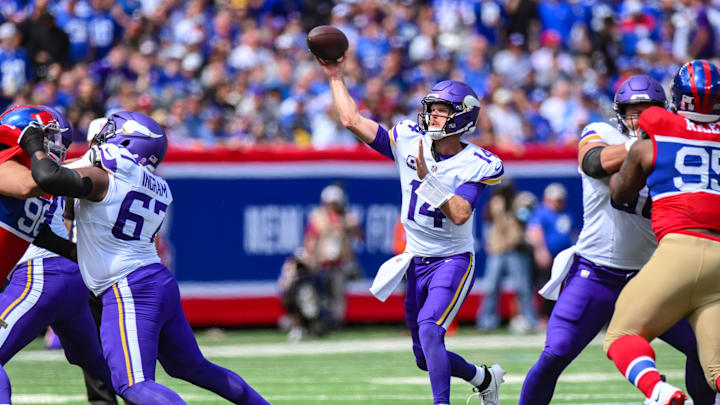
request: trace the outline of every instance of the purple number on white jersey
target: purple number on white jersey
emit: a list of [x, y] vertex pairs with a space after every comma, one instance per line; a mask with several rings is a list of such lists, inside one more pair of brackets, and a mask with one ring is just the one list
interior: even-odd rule
[[[433, 227], [438, 228], [442, 228], [442, 220], [446, 217], [440, 209], [431, 209], [431, 206], [427, 203], [423, 203], [419, 210], [419, 214], [434, 218]], [[415, 221], [414, 214], [415, 216], [415, 210], [417, 203], [417, 198], [416, 189], [420, 186], [421, 182], [417, 180], [411, 180], [411, 196], [408, 207], [408, 213], [407, 218], [410, 220]]]
[[[154, 203], [153, 213], [157, 215], [166, 211], [168, 206], [165, 204], [143, 193], [135, 191], [129, 191], [121, 204], [117, 219], [112, 230], [112, 234], [117, 238], [123, 240], [140, 240], [140, 236], [144, 225], [145, 219], [142, 215], [131, 211], [131, 207], [135, 201], [140, 201], [143, 208], [150, 210], [150, 204]], [[128, 235], [123, 231], [128, 221], [135, 223], [132, 235]], [[159, 226], [150, 239], [152, 241], [160, 228]]]

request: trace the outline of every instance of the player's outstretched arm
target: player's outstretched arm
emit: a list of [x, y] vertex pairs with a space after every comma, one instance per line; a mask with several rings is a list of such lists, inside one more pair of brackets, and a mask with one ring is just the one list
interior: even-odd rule
[[621, 204], [631, 202], [637, 195], [637, 194], [645, 185], [647, 176], [651, 170], [653, 151], [652, 141], [645, 139], [636, 142], [630, 149], [625, 160], [617, 173], [613, 174], [610, 180], [610, 190], [612, 200]]
[[0, 194], [20, 199], [35, 197], [46, 194], [38, 185], [32, 177], [31, 172], [27, 167], [14, 160], [8, 160], [0, 165]]
[[321, 67], [328, 77], [335, 107], [342, 123], [348, 129], [359, 139], [365, 143], [369, 144], [373, 142], [377, 133], [379, 125], [378, 123], [361, 115], [343, 80], [342, 69], [347, 56], [343, 56], [338, 62], [317, 59]]
[[74, 170], [62, 167], [46, 155], [44, 148], [44, 129], [34, 125], [28, 125], [23, 131], [18, 141], [22, 149], [31, 157], [31, 173], [34, 180], [43, 190], [50, 194], [82, 198], [94, 201], [100, 201], [107, 191], [108, 183], [107, 173], [97, 167], [91, 167]]

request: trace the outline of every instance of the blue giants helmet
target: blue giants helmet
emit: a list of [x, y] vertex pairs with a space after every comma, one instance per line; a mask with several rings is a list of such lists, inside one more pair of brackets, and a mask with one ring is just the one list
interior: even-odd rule
[[131, 152], [135, 157], [138, 163], [154, 171], [164, 158], [168, 147], [167, 137], [162, 127], [153, 119], [142, 113], [130, 111], [120, 111], [111, 115], [105, 125], [95, 137], [94, 142], [98, 144], [108, 143], [117, 145]]
[[[435, 140], [454, 135], [473, 132], [478, 118], [480, 107], [480, 102], [476, 94], [471, 87], [464, 83], [458, 81], [446, 80], [438, 83], [430, 90], [429, 94], [422, 99], [422, 112], [418, 114], [418, 124], [422, 130]], [[429, 127], [430, 119], [430, 107], [432, 103], [439, 103], [450, 104], [452, 110], [443, 127], [439, 129], [432, 129]]]
[[31, 122], [37, 122], [43, 127], [45, 134], [44, 144], [46, 152], [50, 158], [59, 163], [63, 162], [66, 156], [67, 149], [70, 145], [72, 141], [72, 127], [66, 119], [57, 111], [46, 106], [26, 105], [19, 105], [11, 108], [5, 112], [0, 117], [0, 125], [10, 125], [16, 127], [21, 131], [27, 127]]
[[706, 60], [699, 59], [689, 62], [682, 66], [674, 78], [671, 85], [672, 101], [672, 107], [674, 111], [694, 121], [703, 122], [713, 122], [720, 119], [720, 77], [720, 71], [716, 65]]

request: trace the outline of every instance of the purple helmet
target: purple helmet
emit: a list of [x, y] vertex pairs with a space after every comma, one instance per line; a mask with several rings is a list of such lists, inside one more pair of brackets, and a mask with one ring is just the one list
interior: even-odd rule
[[[446, 80], [438, 83], [430, 90], [429, 94], [422, 99], [422, 112], [418, 114], [418, 123], [421, 129], [433, 139], [440, 139], [448, 136], [474, 132], [480, 109], [480, 102], [476, 94], [471, 87], [464, 83], [458, 81]], [[452, 110], [443, 127], [439, 129], [429, 127], [430, 119], [431, 104], [440, 102], [450, 105]]]
[[168, 145], [167, 137], [162, 127], [155, 121], [146, 115], [139, 112], [127, 111], [120, 111], [111, 115], [105, 125], [95, 137], [94, 142], [98, 144], [108, 143], [117, 145], [133, 153], [138, 163], [154, 171], [164, 158], [166, 154]]
[[672, 101], [672, 107], [677, 113], [685, 116], [691, 120], [702, 122], [713, 122], [720, 119], [720, 71], [716, 65], [709, 61], [700, 59], [689, 62], [682, 66], [675, 76], [671, 85]]
[[[667, 101], [664, 89], [658, 81], [650, 76], [642, 74], [632, 76], [622, 83], [616, 92], [613, 104], [613, 109], [616, 113], [618, 129], [623, 133], [630, 136], [636, 136], [635, 131], [630, 129], [627, 125], [625, 119], [631, 116], [625, 113], [625, 107], [632, 104], [647, 103], [665, 108], [667, 108]], [[637, 117], [640, 114], [632, 114]]]
[[45, 138], [44, 143], [46, 152], [50, 158], [59, 163], [63, 162], [66, 156], [67, 149], [72, 141], [72, 128], [65, 118], [55, 110], [46, 106], [28, 105], [19, 105], [11, 108], [4, 112], [0, 117], [0, 124], [13, 126], [21, 130], [25, 129], [31, 122], [36, 122], [42, 125], [45, 130]]

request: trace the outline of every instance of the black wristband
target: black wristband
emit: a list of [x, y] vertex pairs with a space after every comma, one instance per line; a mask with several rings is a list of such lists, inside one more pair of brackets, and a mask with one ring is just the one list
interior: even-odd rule
[[584, 173], [591, 177], [596, 178], [603, 178], [608, 176], [610, 174], [602, 167], [601, 158], [601, 153], [605, 146], [598, 146], [587, 151], [584, 156], [581, 167]]
[[29, 155], [33, 155], [35, 152], [44, 150], [44, 141], [45, 135], [44, 131], [40, 128], [35, 126], [28, 126], [22, 131], [22, 135], [20, 139], [19, 144], [24, 151]]
[[73, 261], [77, 262], [77, 255], [76, 244], [59, 236], [52, 231], [47, 223], [44, 223], [35, 239], [34, 239], [33, 244], [67, 258]]
[[60, 195], [74, 197], [84, 197], [90, 194], [92, 190], [93, 184], [91, 179], [87, 177], [81, 177], [76, 171], [59, 166], [56, 162], [49, 158], [37, 159], [31, 155], [31, 170], [32, 176], [36, 183], [46, 192], [55, 195]]

